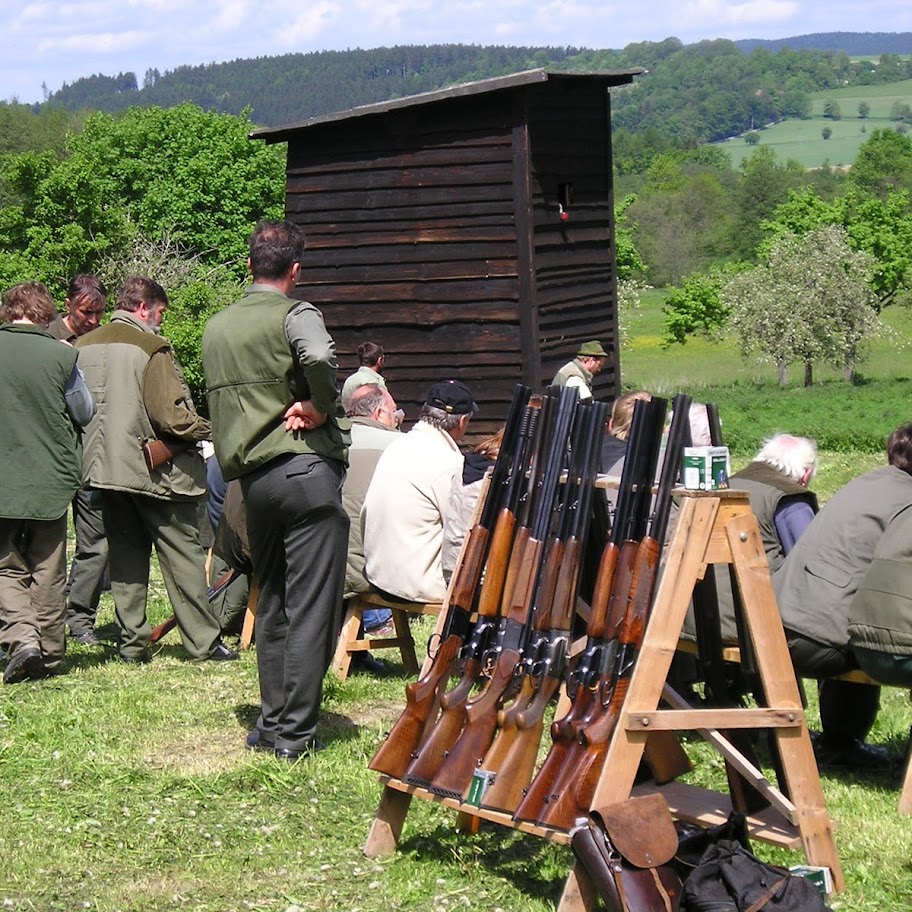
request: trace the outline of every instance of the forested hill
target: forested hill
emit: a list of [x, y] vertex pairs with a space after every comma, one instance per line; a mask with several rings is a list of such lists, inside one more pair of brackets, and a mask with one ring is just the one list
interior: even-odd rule
[[786, 117], [806, 117], [810, 110], [809, 93], [839, 86], [895, 81], [912, 77], [912, 61], [902, 55], [912, 54], [912, 34], [831, 33], [807, 36], [775, 43], [735, 42], [720, 39], [685, 45], [676, 38], [628, 45], [622, 50], [434, 45], [293, 54], [179, 68], [162, 73], [149, 69], [139, 81], [134, 73], [83, 78], [50, 95], [49, 103], [74, 111], [91, 109], [115, 112], [134, 105], [170, 107], [188, 100], [207, 110], [238, 114], [249, 107], [254, 123], [270, 126], [303, 120], [308, 117], [534, 67], [587, 71], [642, 66], [649, 70], [629, 89], [614, 93], [614, 127], [641, 133], [655, 128], [676, 144], [689, 145], [720, 139]]

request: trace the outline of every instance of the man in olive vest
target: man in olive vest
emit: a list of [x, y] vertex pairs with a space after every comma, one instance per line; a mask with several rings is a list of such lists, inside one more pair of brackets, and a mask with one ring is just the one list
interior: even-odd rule
[[[108, 548], [101, 509], [93, 501], [93, 492], [81, 487], [77, 492], [72, 504], [75, 544], [67, 590], [67, 621], [71, 638], [85, 645], [94, 646], [101, 645], [94, 628], [99, 602], [107, 570]], [[58, 315], [48, 328], [48, 333], [55, 338], [73, 345], [77, 339], [98, 327], [107, 304], [107, 290], [104, 284], [96, 275], [80, 274], [71, 279], [65, 301], [66, 313]]]
[[588, 341], [581, 344], [576, 357], [558, 370], [552, 381], [552, 385], [561, 386], [572, 386], [578, 388], [580, 400], [592, 399], [592, 384], [595, 375], [601, 371], [609, 355], [599, 341]]
[[83, 381], [74, 350], [49, 336], [45, 331], [55, 312], [54, 301], [42, 283], [26, 281], [6, 291], [0, 313], [0, 383], [4, 402], [0, 412], [0, 535], [0, 643], [10, 655], [3, 677], [6, 684], [14, 684], [57, 671], [64, 657], [67, 510], [81, 480], [81, 455], [78, 429], [90, 421], [96, 406]]
[[[185, 649], [195, 661], [236, 659], [238, 654], [221, 644], [219, 624], [208, 609], [205, 557], [199, 534], [198, 504], [206, 495], [205, 466], [197, 444], [210, 436], [209, 422], [198, 415], [168, 341], [157, 335], [168, 300], [164, 289], [150, 278], [129, 278], [120, 290], [111, 322], [81, 337], [76, 343], [87, 384], [99, 403], [98, 413], [87, 428], [83, 464], [83, 484], [101, 493], [101, 507], [108, 541], [112, 590], [121, 637], [120, 656], [127, 663], [147, 662], [151, 629], [146, 613], [151, 552], [154, 545]], [[172, 457], [154, 468], [146, 463], [142, 443], [156, 440], [168, 442]]]
[[819, 691], [822, 735], [814, 745], [820, 766], [845, 767], [883, 767], [887, 762], [886, 750], [863, 743], [879, 709], [879, 687], [832, 679], [859, 666], [849, 646], [849, 611], [885, 530], [912, 507], [912, 425], [905, 425], [892, 432], [887, 445], [889, 464], [860, 475], [838, 491], [809, 525], [774, 576], [773, 581], [793, 663], [799, 674], [820, 679]]
[[338, 393], [335, 347], [319, 312], [312, 304], [292, 298], [305, 248], [303, 230], [288, 222], [263, 222], [251, 234], [248, 264], [254, 280], [241, 298], [210, 320], [203, 335], [203, 359], [217, 456], [225, 480], [240, 479], [245, 501], [254, 576], [260, 587], [255, 628], [261, 699], [261, 712], [246, 746], [293, 762], [321, 748], [316, 731], [322, 693], [322, 680], [331, 660], [340, 626], [349, 522], [340, 498], [350, 437]]

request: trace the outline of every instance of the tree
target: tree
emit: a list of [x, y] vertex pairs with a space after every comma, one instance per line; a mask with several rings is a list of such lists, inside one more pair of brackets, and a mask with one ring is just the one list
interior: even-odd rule
[[696, 273], [685, 278], [680, 287], [672, 290], [662, 308], [666, 317], [665, 334], [661, 344], [664, 349], [673, 344], [685, 344], [689, 336], [697, 335], [716, 340], [728, 321], [731, 312], [730, 307], [723, 302], [721, 295], [722, 287], [736, 274], [747, 267], [742, 264], [731, 264], [724, 267], [703, 273]]
[[863, 101], [858, 103], [858, 117], [861, 119], [867, 119], [870, 114], [870, 105], [865, 101]]
[[823, 114], [824, 118], [835, 120], [840, 120], [842, 116], [841, 113], [841, 109], [837, 101], [829, 100], [824, 103], [824, 112]]
[[821, 135], [824, 140], [829, 140], [832, 135], [832, 129], [828, 124], [822, 128]]
[[246, 273], [246, 240], [257, 219], [282, 216], [284, 195], [284, 154], [282, 148], [248, 140], [252, 125], [248, 116], [210, 114], [186, 103], [175, 108], [131, 108], [121, 117], [97, 113], [88, 118], [82, 131], [70, 135], [64, 157], [28, 154], [7, 158], [1, 173], [15, 197], [15, 204], [0, 211], [0, 253], [18, 256], [19, 279], [42, 279], [59, 295], [74, 272], [94, 271], [105, 258], [125, 256], [137, 236], [156, 243], [168, 239], [205, 265], [229, 263], [241, 279]]
[[857, 187], [885, 199], [889, 192], [895, 189], [912, 190], [912, 140], [890, 129], [880, 129], [872, 132], [859, 149], [848, 176], [848, 181]]
[[804, 385], [812, 385], [814, 363], [826, 363], [842, 369], [847, 380], [853, 380], [862, 342], [880, 327], [875, 297], [868, 281], [876, 263], [873, 257], [850, 247], [845, 229], [840, 226], [830, 225], [810, 231], [802, 237], [789, 233], [780, 237], [771, 248], [768, 261], [736, 276], [723, 287], [721, 297], [722, 304], [731, 309], [731, 327], [738, 337], [744, 357], [756, 352], [777, 366], [780, 386], [788, 383], [788, 366], [796, 361], [804, 366]]
[[760, 133], [755, 130], [750, 130], [745, 136], [745, 141], [747, 145], [752, 146], [757, 146], [760, 142]]
[[762, 225], [769, 238], [760, 247], [761, 256], [768, 256], [773, 242], [784, 234], [791, 233], [802, 235], [826, 225], [839, 225], [845, 229], [851, 247], [875, 257], [875, 267], [870, 277], [870, 285], [876, 297], [878, 312], [896, 301], [906, 298], [912, 290], [912, 210], [908, 191], [891, 191], [882, 199], [850, 185], [845, 193], [829, 201], [824, 200], [813, 188], [807, 187], [791, 192], [787, 202], [778, 207], [771, 218]]

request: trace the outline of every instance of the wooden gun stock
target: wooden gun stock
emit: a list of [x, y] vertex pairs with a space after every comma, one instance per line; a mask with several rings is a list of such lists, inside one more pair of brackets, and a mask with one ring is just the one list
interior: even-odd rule
[[151, 471], [158, 469], [163, 464], [172, 460], [176, 455], [189, 449], [196, 445], [194, 441], [181, 440], [174, 438], [157, 438], [144, 441], [141, 446], [147, 467]]
[[[442, 640], [426, 673], [418, 680], [406, 685], [406, 707], [369, 764], [370, 769], [398, 778], [403, 776], [427, 728], [428, 722], [438, 709], [441, 689], [451, 674], [452, 666], [464, 643], [464, 630], [457, 629]], [[477, 524], [470, 532], [463, 559], [452, 586], [450, 610], [453, 620], [460, 617], [467, 622], [468, 610], [482, 572], [488, 541], [488, 530]]]
[[[208, 588], [207, 596], [209, 601], [217, 597], [238, 576], [238, 571], [233, 568], [229, 568], [222, 576], [220, 576], [212, 586]], [[150, 645], [155, 644], [171, 631], [177, 624], [177, 619], [175, 613], [166, 619], [166, 620], [152, 628], [150, 635]]]
[[660, 543], [648, 536], [640, 543], [634, 575], [619, 641], [620, 652], [617, 673], [603, 683], [610, 686], [610, 699], [597, 701], [597, 714], [590, 723], [581, 729], [576, 743], [580, 746], [568, 756], [566, 774], [558, 779], [558, 785], [549, 796], [542, 822], [560, 829], [570, 829], [588, 815], [610, 742], [619, 722], [637, 652], [644, 636], [658, 572]]
[[[504, 648], [498, 655], [490, 676], [481, 692], [466, 703], [464, 710], [465, 723], [462, 732], [443, 758], [431, 784], [431, 789], [440, 795], [459, 798], [468, 790], [475, 770], [481, 763], [496, 733], [498, 711], [512, 686], [520, 682], [515, 673], [523, 654], [519, 648]], [[537, 573], [542, 551], [542, 543], [530, 537], [519, 558], [519, 566], [505, 623], [513, 626], [514, 633], [518, 633], [527, 619], [528, 606], [532, 604]]]
[[465, 705], [483, 670], [482, 658], [486, 648], [487, 636], [480, 636], [480, 631], [486, 627], [492, 632], [491, 621], [498, 616], [501, 598], [515, 553], [524, 533], [521, 528], [514, 538], [515, 516], [505, 509], [497, 519], [478, 605], [478, 617], [475, 634], [466, 657], [460, 680], [455, 687], [440, 697], [441, 713], [421, 744], [416, 742], [409, 751], [410, 761], [397, 775], [410, 784], [429, 787], [444, 758], [459, 737], [465, 724]]

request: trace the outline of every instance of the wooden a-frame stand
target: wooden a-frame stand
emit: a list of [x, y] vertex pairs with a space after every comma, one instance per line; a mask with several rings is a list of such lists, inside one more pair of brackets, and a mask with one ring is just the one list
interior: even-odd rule
[[[621, 801], [640, 791], [656, 789], [655, 785], [633, 787], [649, 731], [697, 731], [768, 797], [771, 807], [747, 819], [753, 839], [794, 848], [802, 848], [808, 863], [830, 867], [835, 891], [843, 891], [844, 881], [798, 689], [778, 611], [760, 533], [745, 491], [695, 492], [677, 492], [681, 508], [666, 557], [645, 637], [630, 682], [622, 719], [609, 746], [602, 775], [594, 796], [593, 807]], [[678, 642], [693, 589], [711, 564], [733, 564], [743, 602], [745, 627], [754, 645], [758, 670], [769, 706], [760, 708], [692, 709], [664, 684]], [[554, 841], [569, 843], [568, 832], [513, 820], [509, 815], [462, 803], [383, 775], [384, 791], [363, 851], [370, 857], [394, 852], [413, 796], [431, 799], [460, 812], [459, 825], [471, 829], [481, 818]], [[732, 808], [729, 796], [676, 782], [660, 787], [675, 817], [707, 825], [724, 822]], [[788, 797], [773, 786], [718, 730], [770, 728], [778, 748]], [[564, 888], [558, 912], [581, 912], [595, 907], [594, 887], [582, 866], [576, 863]], [[663, 701], [674, 708], [659, 708]]]

